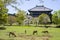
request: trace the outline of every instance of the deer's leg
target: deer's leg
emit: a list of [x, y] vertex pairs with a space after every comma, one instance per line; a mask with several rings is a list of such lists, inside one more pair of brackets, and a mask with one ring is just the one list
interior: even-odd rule
[[9, 38], [11, 34], [9, 32]]

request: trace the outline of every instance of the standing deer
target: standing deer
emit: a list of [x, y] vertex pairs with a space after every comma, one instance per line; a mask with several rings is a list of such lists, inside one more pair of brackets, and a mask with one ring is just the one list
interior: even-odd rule
[[25, 35], [27, 33], [26, 29], [25, 31]]
[[37, 34], [37, 30], [35, 30], [34, 32], [33, 30], [33, 35], [36, 34]]

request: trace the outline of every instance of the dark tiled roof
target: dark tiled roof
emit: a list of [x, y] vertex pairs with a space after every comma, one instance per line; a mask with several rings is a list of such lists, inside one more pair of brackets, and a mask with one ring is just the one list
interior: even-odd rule
[[8, 14], [8, 16], [17, 16], [14, 14]]
[[52, 11], [52, 9], [42, 6], [37, 6], [33, 8], [27, 11]]

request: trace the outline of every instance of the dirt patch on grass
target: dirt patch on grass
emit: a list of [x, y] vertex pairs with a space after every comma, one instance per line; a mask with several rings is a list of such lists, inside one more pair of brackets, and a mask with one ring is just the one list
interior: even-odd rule
[[34, 35], [19, 35], [16, 37], [11, 37], [13, 36], [6, 38], [8, 39], [5, 39], [1, 38], [0, 40], [49, 40], [49, 37], [42, 36]]
[[[40, 36], [34, 35], [19, 35], [20, 40], [49, 40], [49, 37]], [[18, 37], [17, 36], [17, 38], [18, 38]]]

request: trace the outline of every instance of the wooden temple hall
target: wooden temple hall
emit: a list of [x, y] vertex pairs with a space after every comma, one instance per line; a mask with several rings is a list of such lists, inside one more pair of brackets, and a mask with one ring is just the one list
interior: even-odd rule
[[49, 23], [52, 23], [52, 16], [51, 11], [52, 13], [52, 9], [48, 8], [43, 5], [41, 6], [37, 6], [29, 10], [28, 10], [30, 14], [30, 16], [35, 17], [37, 17], [43, 13], [47, 14], [49, 17], [51, 22]]

